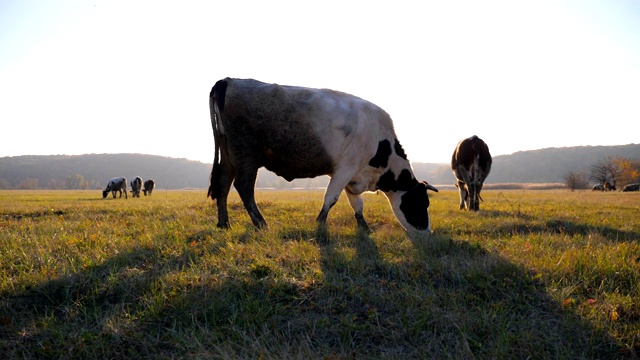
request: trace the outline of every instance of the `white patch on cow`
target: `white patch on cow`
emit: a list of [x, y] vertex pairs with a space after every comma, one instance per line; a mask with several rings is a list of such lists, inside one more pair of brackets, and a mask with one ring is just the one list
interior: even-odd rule
[[[216, 102], [213, 103], [213, 104], [215, 116], [219, 119], [221, 119], [220, 111]], [[225, 134], [224, 126], [222, 121], [216, 121], [220, 134]]]
[[[124, 178], [120, 177], [115, 177], [110, 180], [107, 186], [110, 189], [116, 188], [116, 185], [121, 184], [124, 180], [125, 182]], [[118, 187], [119, 189], [119, 186]]]

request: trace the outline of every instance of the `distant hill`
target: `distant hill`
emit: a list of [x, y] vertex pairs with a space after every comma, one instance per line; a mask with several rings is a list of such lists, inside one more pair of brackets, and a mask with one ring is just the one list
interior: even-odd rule
[[[94, 189], [102, 189], [110, 179], [116, 176], [123, 176], [130, 180], [139, 175], [144, 180], [152, 178], [156, 181], [158, 189], [208, 188], [211, 165], [196, 161], [151, 155], [133, 154], [88, 154], [84, 155], [18, 156], [0, 158], [0, 189], [34, 188], [49, 189], [81, 188]], [[615, 146], [587, 146], [543, 149], [530, 151], [523, 151], [508, 155], [495, 156], [491, 172], [487, 180], [486, 184], [507, 183], [563, 183], [566, 171], [581, 171], [588, 172], [593, 164], [608, 157], [617, 156], [634, 160], [640, 160], [640, 144]], [[308, 179], [299, 179], [289, 182], [262, 168], [258, 176], [257, 186], [261, 188], [325, 188], [329, 178], [325, 176]], [[412, 163], [417, 178], [435, 185], [442, 184], [453, 184], [454, 178], [448, 164]]]
[[80, 175], [86, 183], [86, 189], [103, 189], [111, 178], [118, 176], [124, 176], [129, 182], [138, 175], [144, 180], [151, 179], [156, 180], [156, 189], [207, 188], [211, 169], [211, 165], [191, 160], [140, 154], [88, 154], [84, 155], [21, 156], [0, 158], [0, 188], [21, 188], [20, 184], [27, 179], [38, 179], [38, 188], [78, 188], [83, 186], [67, 186], [71, 177], [71, 184], [75, 175]]

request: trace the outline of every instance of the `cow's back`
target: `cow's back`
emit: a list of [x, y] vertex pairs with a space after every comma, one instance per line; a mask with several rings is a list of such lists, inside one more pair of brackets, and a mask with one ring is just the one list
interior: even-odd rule
[[492, 159], [490, 155], [488, 147], [484, 141], [475, 135], [471, 137], [460, 141], [452, 157], [452, 170], [456, 170], [457, 166], [462, 165], [465, 169], [470, 169], [476, 160], [476, 156], [478, 159], [478, 164], [483, 172], [489, 172], [491, 167]]
[[[379, 131], [381, 113], [389, 119], [383, 119], [387, 127], [392, 121], [379, 107], [357, 97], [332, 90], [307, 88], [264, 83], [249, 79], [227, 79], [224, 101], [221, 105], [222, 133], [227, 136], [228, 145], [236, 159], [256, 159], [258, 164], [290, 180], [294, 178], [309, 177], [332, 173], [343, 157], [347, 156], [352, 146], [357, 146], [359, 151], [367, 151], [374, 154], [377, 143], [358, 144], [357, 140], [362, 132], [372, 132]], [[368, 117], [375, 117], [376, 121], [367, 122]]]

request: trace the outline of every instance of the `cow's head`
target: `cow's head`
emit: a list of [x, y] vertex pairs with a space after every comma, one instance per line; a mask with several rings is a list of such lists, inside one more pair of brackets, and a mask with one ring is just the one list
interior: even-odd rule
[[430, 201], [427, 192], [429, 190], [439, 192], [436, 188], [424, 181], [417, 183], [413, 188], [407, 191], [402, 191], [387, 193], [387, 197], [389, 198], [394, 214], [404, 229], [411, 233], [415, 232], [420, 233], [431, 233], [431, 223], [429, 213], [429, 209]]
[[110, 191], [111, 190], [106, 189], [104, 191], [103, 189], [102, 196], [103, 194], [103, 199], [105, 199], [108, 195]]

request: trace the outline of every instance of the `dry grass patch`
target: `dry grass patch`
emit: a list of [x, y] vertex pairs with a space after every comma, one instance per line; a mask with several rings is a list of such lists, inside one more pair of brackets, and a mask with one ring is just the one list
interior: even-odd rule
[[[431, 196], [434, 234], [427, 242], [411, 241], [393, 217], [384, 195], [366, 195], [365, 215], [374, 233], [359, 232], [346, 199], [341, 199], [330, 214], [326, 229], [318, 229], [314, 221], [322, 202], [322, 191], [259, 191], [256, 197], [270, 228], [256, 231], [236, 195], [232, 192], [230, 211], [231, 229], [217, 229], [215, 207], [202, 191], [170, 191], [136, 199], [100, 199], [99, 192], [67, 191], [0, 191], [0, 352], [7, 358], [170, 358], [181, 357], [230, 358], [558, 358], [577, 359], [638, 357], [640, 337], [640, 255], [638, 215], [640, 194], [515, 190], [485, 190], [479, 214], [458, 210], [457, 192], [446, 190]], [[317, 241], [324, 234], [328, 241]]]

